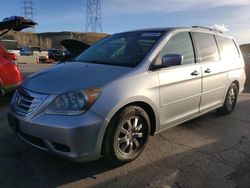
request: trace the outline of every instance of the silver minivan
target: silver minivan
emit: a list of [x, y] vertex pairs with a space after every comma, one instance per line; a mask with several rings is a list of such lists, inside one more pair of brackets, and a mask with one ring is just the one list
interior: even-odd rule
[[240, 50], [234, 39], [216, 30], [200, 27], [190, 28], [163, 28], [139, 30], [115, 34], [101, 40], [83, 52], [73, 60], [59, 64], [34, 74], [24, 81], [13, 97], [8, 118], [10, 127], [26, 142], [40, 149], [51, 152], [72, 160], [79, 161], [93, 160], [103, 156], [115, 164], [122, 164], [134, 160], [143, 150], [149, 136], [194, 118], [215, 109], [221, 114], [229, 114], [234, 110], [238, 94], [243, 91], [245, 79], [244, 64]]

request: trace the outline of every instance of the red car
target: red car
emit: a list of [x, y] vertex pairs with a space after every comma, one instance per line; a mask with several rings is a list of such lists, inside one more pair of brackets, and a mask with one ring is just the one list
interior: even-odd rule
[[22, 75], [18, 67], [17, 62], [16, 54], [10, 53], [0, 44], [0, 94], [3, 95], [7, 92], [14, 90], [22, 81]]
[[[0, 44], [0, 95], [4, 95], [7, 92], [13, 91], [22, 81], [22, 75], [20, 69], [18, 68], [16, 55], [12, 53], [10, 53]], [[2, 31], [2, 33], [0, 33], [0, 37], [1, 37], [9, 31], [12, 30], [16, 31], [20, 31], [24, 29], [30, 27], [32, 27], [37, 24], [31, 20], [20, 17], [14, 16], [9, 18], [5, 18], [1, 23], [0, 21], [0, 31]]]

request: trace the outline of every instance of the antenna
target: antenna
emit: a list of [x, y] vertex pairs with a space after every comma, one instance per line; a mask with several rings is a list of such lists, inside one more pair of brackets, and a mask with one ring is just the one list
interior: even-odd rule
[[86, 15], [86, 26], [85, 31], [88, 32], [97, 32], [99, 30], [101, 33], [102, 31], [102, 19], [101, 8], [101, 4], [100, 0], [87, 0]]
[[[25, 0], [21, 2], [22, 6], [21, 7], [22, 12], [23, 10], [22, 15], [24, 15], [25, 18], [29, 19], [34, 20], [34, 10], [35, 10], [34, 6], [34, 2], [31, 0]], [[25, 31], [29, 31], [33, 32], [35, 31], [34, 27], [28, 29]]]

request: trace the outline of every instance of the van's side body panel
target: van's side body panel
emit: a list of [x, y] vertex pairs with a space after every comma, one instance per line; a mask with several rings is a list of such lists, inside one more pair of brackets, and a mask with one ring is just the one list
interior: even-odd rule
[[194, 76], [191, 75], [194, 70], [201, 72], [201, 68], [199, 64], [192, 64], [194, 65], [189, 65], [177, 67], [173, 67], [167, 68], [158, 72], [159, 76], [160, 90], [160, 108], [161, 108], [160, 112], [161, 122], [162, 128], [165, 128], [174, 124], [179, 121], [196, 115], [199, 113], [199, 109], [201, 94], [201, 74]]
[[[223, 51], [220, 42], [216, 37], [221, 36], [226, 37], [235, 42], [235, 48], [239, 49], [234, 39], [217, 32], [206, 31], [199, 29], [189, 29], [191, 30], [183, 29], [184, 30], [178, 29], [168, 34], [165, 44], [166, 44], [168, 40], [178, 32], [191, 32], [192, 39], [194, 42], [194, 46], [196, 58], [196, 65], [184, 65], [162, 69], [158, 71], [159, 76], [160, 98], [160, 129], [157, 131], [160, 131], [189, 120], [210, 111], [220, 107], [223, 105], [228, 89], [233, 82], [237, 82], [239, 87], [239, 93], [243, 92], [245, 80], [244, 63], [240, 50], [238, 57], [231, 59], [223, 59], [222, 56]], [[219, 59], [215, 61], [202, 62], [202, 60], [197, 43], [200, 43], [195, 38], [194, 33], [204, 33], [213, 36], [217, 46]], [[191, 70], [199, 70], [201, 74], [195, 78], [190, 76]]]

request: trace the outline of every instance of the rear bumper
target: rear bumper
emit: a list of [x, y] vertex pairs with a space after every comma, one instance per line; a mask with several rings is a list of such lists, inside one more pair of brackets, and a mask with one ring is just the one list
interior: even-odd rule
[[[26, 142], [33, 146], [42, 150], [50, 152], [58, 155], [73, 161], [78, 161], [76, 162], [95, 160], [100, 156], [101, 152], [101, 145], [102, 139], [99, 138], [101, 126], [106, 123], [105, 119], [92, 112], [87, 112], [86, 114], [78, 116], [68, 116], [48, 115], [44, 114], [34, 118], [35, 119], [30, 119], [25, 117], [21, 117], [13, 112], [10, 112], [11, 116], [15, 118], [18, 122], [18, 128], [15, 128], [15, 132]], [[13, 129], [12, 123], [9, 119], [9, 124]]]

